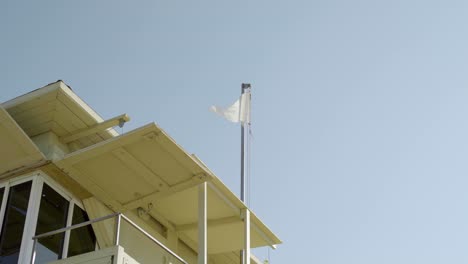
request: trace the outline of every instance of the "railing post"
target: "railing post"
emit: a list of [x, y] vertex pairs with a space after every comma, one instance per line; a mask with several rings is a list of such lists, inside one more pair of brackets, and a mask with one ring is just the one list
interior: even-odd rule
[[243, 264], [250, 264], [251, 251], [250, 248], [250, 212], [248, 208], [243, 209], [244, 227], [244, 238], [243, 257]]
[[33, 239], [33, 249], [31, 257], [31, 262], [29, 263], [33, 264], [35, 263], [36, 251], [36, 249], [37, 239]]
[[[95, 223], [113, 218], [116, 218], [115, 229], [115, 245], [119, 245], [120, 241], [120, 232], [122, 219], [139, 231], [160, 247], [171, 255], [169, 259], [177, 259], [182, 263], [187, 264], [187, 262], [166, 246], [158, 240], [150, 235], [149, 233], [140, 227], [131, 220], [121, 213], [115, 213], [106, 216], [97, 218], [84, 222], [70, 226], [58, 229], [58, 230], [47, 232], [33, 237], [33, 242], [31, 260], [31, 264], [35, 263], [36, 256], [36, 252], [38, 240], [47, 237], [65, 232], [68, 232], [75, 229], [86, 226], [91, 225]], [[206, 213], [205, 216], [205, 222], [204, 220], [206, 226]], [[205, 198], [206, 196], [206, 186], [205, 188]]]
[[198, 187], [198, 264], [208, 264], [207, 245], [207, 183], [203, 181]]
[[115, 244], [116, 246], [119, 245], [120, 235], [121, 217], [121, 214], [119, 213], [117, 216], [116, 222], [115, 239]]

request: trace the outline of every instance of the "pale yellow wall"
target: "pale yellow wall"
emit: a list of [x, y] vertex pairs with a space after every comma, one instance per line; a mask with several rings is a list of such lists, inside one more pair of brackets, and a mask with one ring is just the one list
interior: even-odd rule
[[70, 152], [68, 146], [60, 142], [59, 138], [57, 137], [55, 133], [51, 132], [47, 132], [31, 138], [31, 139], [37, 146], [46, 157], [47, 159], [52, 160], [57, 160], [62, 158]]
[[[122, 218], [121, 225], [120, 241], [119, 245], [125, 249], [126, 253], [134, 258], [140, 263], [170, 263], [176, 264], [179, 262], [171, 256], [168, 252], [152, 241], [144, 234], [132, 226]], [[136, 209], [124, 213], [129, 219], [142, 228], [152, 236], [165, 245], [169, 245], [165, 236], [167, 232], [164, 227], [152, 218], [140, 217]], [[115, 237], [115, 218], [98, 223], [92, 225], [95, 232], [98, 242], [100, 248], [105, 248], [114, 245]], [[86, 199], [82, 201], [91, 220], [92, 219], [105, 216], [114, 213], [110, 209], [94, 197]], [[183, 251], [188, 253], [188, 250]]]
[[[114, 246], [101, 250], [80, 255], [69, 258], [51, 262], [47, 263], [50, 264], [108, 264], [145, 264], [143, 263], [139, 263], [125, 252], [124, 248], [118, 246]], [[161, 262], [152, 262], [155, 263], [163, 263]]]
[[197, 253], [195, 252], [189, 247], [184, 243], [181, 241], [179, 241], [178, 252], [178, 253], [180, 256], [182, 258], [190, 264], [197, 264], [198, 260], [197, 257], [198, 259]]
[[[96, 236], [98, 244], [100, 248], [105, 248], [114, 245], [115, 229], [115, 219], [111, 219], [93, 224], [92, 226]], [[101, 217], [106, 216], [113, 213], [110, 209], [94, 197], [92, 197], [87, 199], [83, 200], [83, 204], [88, 215], [90, 219], [93, 219]]]

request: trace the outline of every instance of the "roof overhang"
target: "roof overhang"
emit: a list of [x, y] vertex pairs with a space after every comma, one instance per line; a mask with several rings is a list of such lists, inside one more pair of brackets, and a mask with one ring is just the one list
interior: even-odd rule
[[46, 159], [37, 147], [24, 132], [13, 119], [4, 108], [0, 106], [0, 176], [4, 176], [9, 173], [29, 167], [37, 166], [45, 162]]
[[[81, 99], [62, 81], [57, 81], [38, 89], [5, 102], [1, 104], [24, 131], [28, 136], [32, 138], [38, 135], [51, 131], [61, 138], [70, 136], [87, 129], [92, 128], [100, 124], [104, 121], [98, 114]], [[76, 144], [76, 149], [83, 148], [119, 135], [114, 129], [106, 129], [108, 130], [97, 131], [86, 136], [74, 140], [73, 144]]]
[[[198, 197], [197, 187], [200, 183], [208, 182], [208, 251], [213, 254], [238, 250], [242, 248], [243, 222], [240, 211], [247, 207], [211, 172], [195, 157], [187, 153], [159, 127], [152, 123], [122, 135], [72, 153], [55, 163], [86, 189], [114, 210], [123, 212], [140, 207], [147, 209], [152, 216], [179, 233], [181, 239], [196, 250], [197, 241]], [[266, 246], [272, 246], [281, 242], [255, 215], [251, 213], [251, 247]]]

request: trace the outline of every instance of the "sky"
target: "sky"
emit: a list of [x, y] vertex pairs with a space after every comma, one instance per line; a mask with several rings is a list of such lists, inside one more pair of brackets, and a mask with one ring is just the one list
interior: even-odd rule
[[234, 193], [239, 193], [240, 128], [207, 111], [211, 105], [228, 106], [237, 99], [243, 82], [252, 84], [252, 150], [251, 209], [285, 242], [275, 250], [262, 249], [254, 251], [262, 260], [270, 256], [270, 263], [364, 264], [387, 263], [468, 263], [468, 124], [468, 1], [418, 1], [273, 0], [127, 1], [68, 1], [48, 0], [36, 1], [0, 1], [0, 101], [5, 101], [60, 79], [65, 81], [80, 97], [106, 119], [125, 113], [133, 119], [123, 128], [124, 132], [154, 121], [188, 151], [197, 154]]

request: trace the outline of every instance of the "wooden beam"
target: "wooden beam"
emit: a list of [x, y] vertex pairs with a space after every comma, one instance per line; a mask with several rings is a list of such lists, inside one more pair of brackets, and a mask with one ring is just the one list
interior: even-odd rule
[[240, 208], [239, 208], [222, 193], [212, 182], [208, 182], [208, 186], [213, 190], [215, 194], [227, 204], [234, 212], [240, 216], [241, 214]]
[[142, 178], [148, 183], [152, 185], [156, 190], [156, 192], [160, 192], [168, 188], [166, 183], [162, 180], [160, 176], [156, 174], [148, 168], [131, 154], [122, 147], [112, 150], [113, 155], [119, 159], [120, 161], [130, 169], [136, 172], [136, 174]]
[[156, 192], [151, 193], [128, 203], [123, 206], [129, 210], [139, 207], [144, 207], [148, 204], [153, 202], [157, 200], [172, 194], [178, 192], [197, 186], [201, 183], [209, 181], [210, 177], [205, 174], [200, 174], [194, 176], [188, 180], [181, 182], [166, 189], [162, 191]]
[[125, 208], [117, 201], [106, 192], [97, 184], [93, 180], [89, 175], [92, 174], [88, 173], [83, 169], [78, 170], [73, 166], [68, 166], [62, 170], [67, 174], [74, 180], [78, 182], [88, 191], [92, 194], [99, 200], [112, 210], [115, 212], [123, 212]]
[[166, 230], [175, 231], [175, 225], [165, 217], [164, 217], [162, 213], [160, 213], [156, 205], [153, 204], [153, 208], [148, 212], [147, 213], [152, 217], [155, 219], [165, 227], [168, 229]]
[[[213, 227], [239, 222], [241, 222], [241, 218], [238, 216], [230, 216], [232, 217], [227, 217], [216, 219], [214, 219], [208, 220], [208, 227], [212, 228]], [[198, 225], [198, 223], [190, 223], [188, 224], [178, 225], [175, 227], [176, 231], [180, 232], [197, 229]]]
[[91, 127], [78, 130], [72, 134], [66, 136], [60, 137], [60, 140], [64, 143], [69, 143], [71, 142], [92, 134], [103, 131], [107, 129], [118, 125], [122, 122], [127, 122], [131, 119], [130, 118], [127, 114], [123, 114], [102, 122]]

